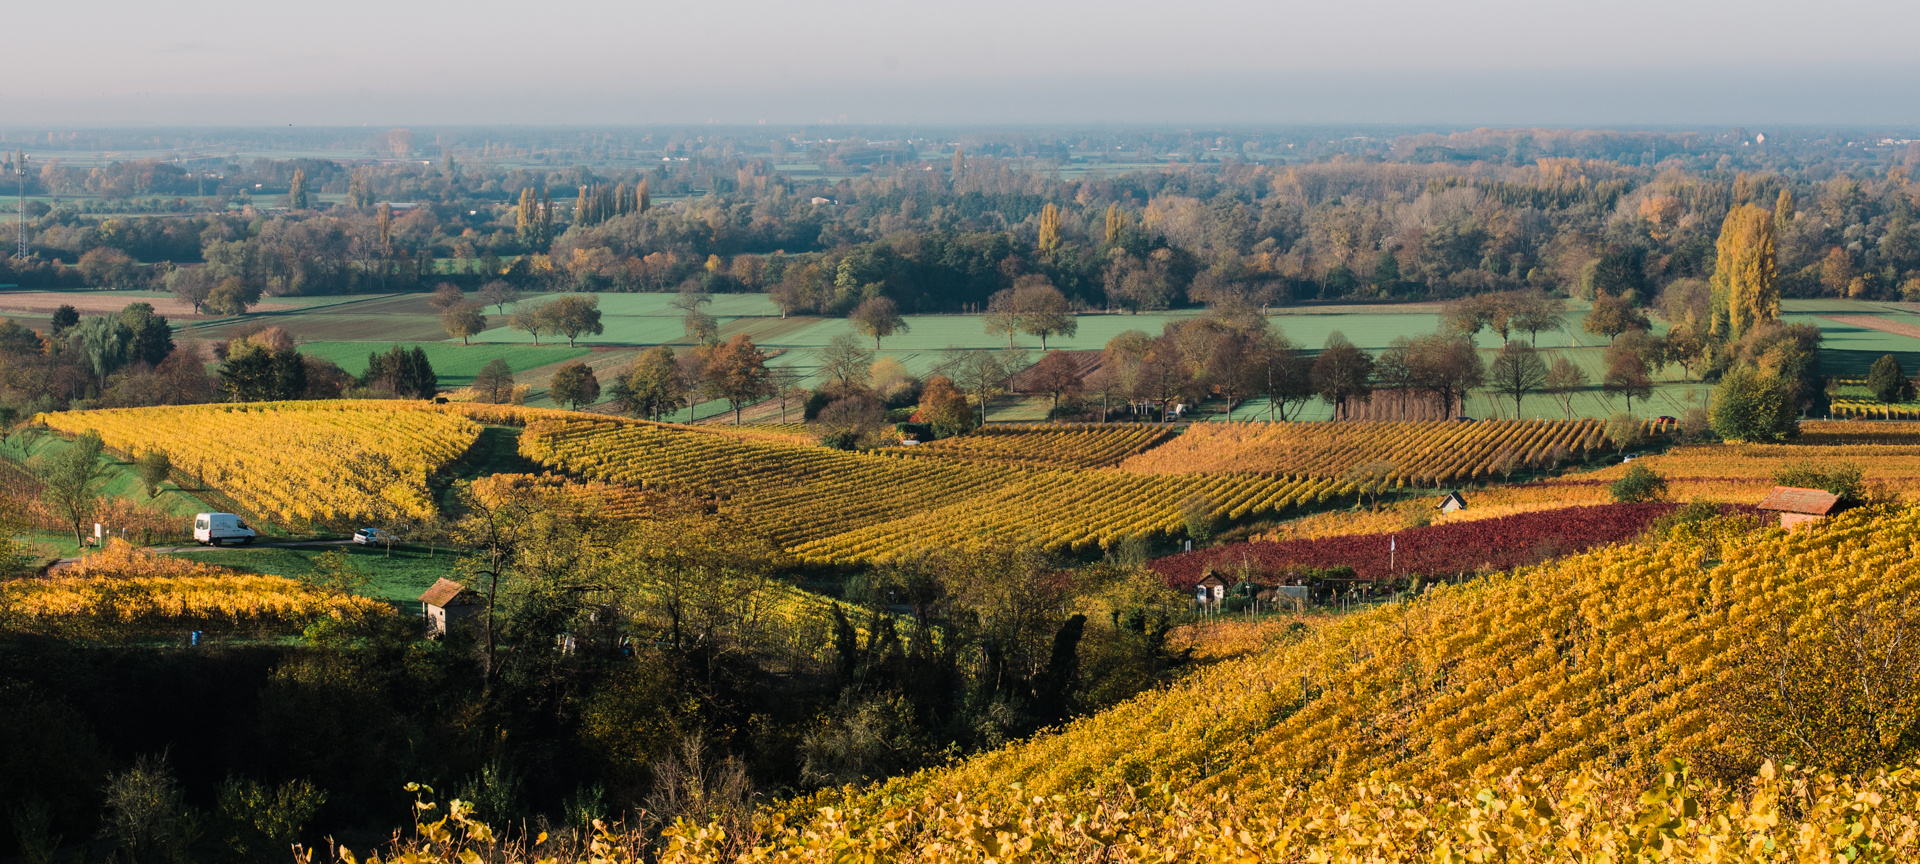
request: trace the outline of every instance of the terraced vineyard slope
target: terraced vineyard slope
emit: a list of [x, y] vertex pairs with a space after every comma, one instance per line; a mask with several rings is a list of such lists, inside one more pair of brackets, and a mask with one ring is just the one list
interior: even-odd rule
[[288, 527], [345, 526], [355, 521], [392, 515], [419, 518], [435, 512], [427, 490], [428, 477], [467, 451], [480, 434], [479, 424], [447, 411], [396, 409], [392, 402], [296, 402], [202, 405], [65, 412], [42, 416], [47, 427], [72, 434], [95, 430], [111, 450], [129, 457], [156, 447], [168, 453], [175, 468], [223, 490], [254, 513]]
[[1083, 468], [1110, 467], [1130, 456], [1151, 449], [1174, 437], [1174, 431], [1160, 424], [1054, 424], [1037, 426], [1015, 425], [988, 425], [964, 436], [941, 439], [915, 446], [899, 448], [889, 453], [906, 458], [932, 458], [1045, 468]]
[[1357, 466], [1385, 462], [1393, 478], [1421, 486], [1489, 479], [1505, 459], [1526, 467], [1548, 464], [1558, 455], [1579, 455], [1607, 445], [1602, 424], [1592, 420], [1492, 420], [1475, 422], [1206, 423], [1194, 425], [1173, 441], [1123, 461], [1121, 470], [1150, 474], [1253, 472], [1337, 478]]
[[[1795, 724], [1818, 723], [1826, 758], [1853, 753], [1870, 771], [1881, 739], [1870, 715], [1914, 707], [1875, 688], [1856, 689], [1824, 665], [1844, 656], [1846, 627], [1892, 631], [1913, 625], [1913, 599], [1920, 590], [1920, 511], [1860, 510], [1808, 531], [1743, 533], [1728, 523], [1696, 528], [1657, 544], [1615, 546], [1345, 618], [1045, 735], [958, 764], [864, 789], [825, 793], [792, 805], [758, 860], [827, 861], [837, 849], [870, 849], [888, 860], [990, 860], [992, 848], [1045, 848], [1030, 860], [1074, 860], [1099, 848], [1127, 851], [1126, 860], [1190, 860], [1203, 849], [1237, 853], [1231, 860], [1439, 860], [1432, 851], [1470, 841], [1517, 843], [1521, 835], [1468, 833], [1460, 806], [1479, 807], [1500, 797], [1539, 801], [1516, 830], [1538, 833], [1536, 853], [1570, 842], [1618, 842], [1655, 823], [1634, 820], [1672, 795], [1703, 795], [1683, 777], [1658, 775], [1659, 760], [1676, 757], [1738, 779], [1760, 769], [1762, 786], [1778, 777], [1763, 761], [1795, 757]], [[1872, 801], [1899, 818], [1874, 836], [1912, 850], [1920, 799], [1912, 779], [1858, 780], [1886, 792]], [[1473, 788], [1509, 774], [1562, 778], [1553, 789], [1513, 782], [1471, 801]], [[1340, 848], [1347, 824], [1365, 825], [1366, 858], [1316, 857]], [[1620, 781], [1668, 790], [1652, 797], [1611, 796], [1601, 789]], [[1791, 707], [1767, 695], [1780, 686], [1814, 698]], [[1720, 860], [1683, 845], [1660, 860]], [[1634, 860], [1526, 855], [1483, 860]], [[1725, 789], [1708, 800], [1721, 807], [1749, 800]], [[1701, 819], [1688, 843], [1703, 842], [1714, 823]], [[1722, 837], [1773, 830], [1763, 820]], [[1768, 794], [1820, 794], [1816, 783]], [[1614, 766], [1629, 766], [1625, 777], [1600, 778]], [[1758, 855], [1740, 860], [1830, 860]], [[1784, 657], [1807, 658], [1780, 676]]]
[[1306, 480], [1252, 473], [1158, 477], [1112, 470], [1033, 470], [1012, 465], [936, 458], [901, 458], [744, 439], [703, 429], [615, 419], [572, 419], [531, 423], [521, 438], [522, 453], [553, 468], [603, 481], [669, 488], [716, 501], [723, 510], [758, 527], [808, 562], [832, 564], [887, 560], [937, 546], [1018, 542], [1064, 552], [1110, 547], [1132, 536], [1168, 535], [1180, 529], [1185, 501], [1198, 496], [1216, 515], [1232, 518], [1270, 513], [1354, 492], [1354, 486], [1337, 480]]

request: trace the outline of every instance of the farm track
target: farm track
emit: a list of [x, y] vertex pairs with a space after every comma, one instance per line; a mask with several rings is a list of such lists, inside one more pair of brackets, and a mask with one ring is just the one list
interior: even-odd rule
[[1841, 324], [1860, 327], [1920, 339], [1920, 326], [1889, 320], [1875, 315], [1822, 315], [1821, 318]]

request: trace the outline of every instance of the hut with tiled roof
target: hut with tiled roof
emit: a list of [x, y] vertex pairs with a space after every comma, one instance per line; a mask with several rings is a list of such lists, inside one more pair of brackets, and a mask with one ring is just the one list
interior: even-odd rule
[[1845, 508], [1839, 495], [1824, 490], [1794, 487], [1776, 486], [1758, 506], [1759, 510], [1777, 514], [1780, 527], [1791, 528], [1818, 522]]
[[481, 597], [461, 584], [442, 577], [420, 597], [430, 636], [444, 636], [451, 627], [458, 626], [479, 613], [483, 607]]

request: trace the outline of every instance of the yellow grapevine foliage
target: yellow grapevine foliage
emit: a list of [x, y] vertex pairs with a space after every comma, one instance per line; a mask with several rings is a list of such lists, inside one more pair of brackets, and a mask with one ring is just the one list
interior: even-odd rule
[[1043, 468], [1082, 468], [1109, 467], [1134, 454], [1146, 451], [1173, 437], [1172, 429], [1158, 424], [1049, 424], [1045, 425], [988, 425], [969, 434], [891, 450], [889, 454], [909, 458], [937, 458]]
[[1890, 405], [1867, 401], [1853, 400], [1836, 400], [1831, 403], [1830, 409], [1833, 416], [1844, 418], [1867, 420], [1920, 420], [1920, 409], [1912, 406]]
[[428, 476], [466, 452], [478, 437], [479, 425], [447, 411], [397, 410], [393, 403], [377, 401], [304, 401], [300, 402], [200, 405], [65, 412], [42, 416], [47, 426], [66, 433], [97, 432], [110, 449], [129, 456], [154, 447], [167, 451], [175, 467], [225, 491], [252, 513], [294, 526], [338, 524], [395, 513], [422, 518], [434, 512], [427, 488]]
[[1269, 513], [1353, 493], [1357, 488], [1345, 482], [1240, 473], [1165, 478], [1111, 470], [1031, 470], [1005, 465], [941, 459], [905, 459], [743, 439], [693, 428], [613, 419], [574, 419], [534, 423], [521, 435], [521, 453], [544, 464], [600, 480], [670, 489], [715, 500], [723, 511], [751, 523], [802, 558], [825, 564], [883, 560], [925, 547], [1016, 541], [1058, 550], [1109, 547], [1128, 537], [1172, 532], [1180, 526], [1182, 502], [1194, 494], [1208, 497], [1220, 514], [1232, 518]]
[[560, 475], [538, 474], [495, 474], [475, 479], [471, 485], [472, 492], [484, 500], [498, 501], [529, 489], [549, 490], [609, 518], [625, 520], [646, 518], [678, 510], [680, 502], [665, 500], [661, 495], [633, 487], [617, 484], [575, 481]]
[[370, 598], [327, 593], [291, 579], [248, 573], [140, 552], [116, 538], [105, 549], [50, 577], [0, 582], [0, 624], [19, 631], [83, 637], [183, 629], [296, 631], [322, 616], [367, 616], [391, 614], [391, 606]]
[[[1679, 446], [1662, 453], [1637, 458], [1630, 464], [1647, 466], [1671, 482], [1698, 479], [1769, 481], [1791, 464], [1805, 462], [1832, 464], [1850, 461], [1862, 467], [1865, 478], [1904, 487], [1920, 484], [1920, 443], [1910, 444], [1724, 444]], [[1548, 484], [1610, 481], [1624, 474], [1628, 466], [1618, 465]]]
[[1257, 422], [1195, 424], [1173, 441], [1121, 462], [1122, 470], [1151, 474], [1174, 474], [1243, 471], [1335, 478], [1360, 464], [1390, 462], [1395, 480], [1420, 484], [1489, 479], [1505, 454], [1528, 466], [1550, 462], [1556, 449], [1576, 456], [1607, 445], [1602, 423], [1592, 420], [1485, 420], [1469, 423], [1441, 421], [1415, 422], [1271, 423]]
[[1897, 444], [1920, 445], [1920, 422], [1846, 421], [1800, 421], [1800, 436], [1793, 443], [1808, 445], [1879, 444]]
[[1624, 863], [1631, 862], [1896, 862], [1920, 852], [1920, 779], [1911, 770], [1852, 777], [1777, 772], [1768, 764], [1744, 789], [1700, 782], [1673, 768], [1640, 794], [1621, 794], [1619, 777], [1585, 770], [1555, 784], [1515, 778], [1458, 794], [1438, 794], [1380, 780], [1358, 784], [1332, 795], [1297, 795], [1249, 806], [1222, 792], [1155, 805], [1125, 789], [1029, 798], [997, 807], [961, 797], [879, 803], [874, 810], [823, 807], [801, 827], [772, 821], [769, 841], [743, 855], [727, 856], [716, 829], [675, 826], [661, 864], [732, 860], [746, 862], [979, 862], [1341, 862], [1347, 864], [1506, 862]]
[[[1446, 790], [1479, 778], [1522, 774], [1561, 778], [1602, 765], [1648, 766], [1673, 757], [1718, 766], [1756, 766], [1776, 748], [1726, 700], [1755, 684], [1756, 667], [1742, 657], [1747, 646], [1773, 633], [1812, 657], [1824, 637], [1856, 618], [1887, 620], [1906, 614], [1920, 588], [1920, 510], [1859, 510], [1809, 530], [1676, 537], [1656, 544], [1610, 547], [1549, 565], [1428, 592], [1418, 600], [1340, 619], [1245, 659], [1222, 662], [1164, 689], [1008, 748], [867, 790], [833, 794], [787, 811], [796, 837], [868, 837], [946, 818], [940, 808], [968, 808], [1011, 832], [1033, 797], [1068, 802], [1039, 809], [1072, 823], [1096, 803], [1075, 798], [1095, 789], [1129, 790], [1150, 813], [1204, 800], [1247, 808], [1284, 808], [1304, 795], [1327, 796], [1358, 783], [1397, 782], [1415, 789]], [[1875, 732], [1818, 706], [1810, 719], [1836, 740]], [[937, 832], [916, 835], [915, 844], [964, 840]], [[1858, 698], [1829, 699], [1832, 707], [1848, 710]], [[1914, 708], [1887, 706], [1889, 716]]]
[[746, 439], [698, 427], [687, 427], [608, 418], [545, 421], [529, 425], [520, 440], [521, 453], [536, 461], [595, 479], [666, 489], [724, 501], [724, 509], [756, 525], [779, 542], [787, 544], [899, 517], [913, 510], [956, 502], [1007, 485], [1024, 475], [1013, 470], [963, 464], [918, 463], [823, 448]]
[[1354, 492], [1353, 487], [1336, 480], [1299, 479], [1247, 473], [1156, 476], [1097, 470], [1038, 472], [1019, 482], [1000, 487], [989, 497], [934, 509], [795, 545], [793, 552], [801, 558], [824, 563], [891, 560], [909, 554], [915, 547], [956, 547], [1014, 542], [1055, 551], [1078, 551], [1112, 547], [1128, 537], [1175, 535], [1184, 524], [1182, 502], [1195, 495], [1207, 498], [1219, 514], [1232, 518], [1273, 513], [1298, 505], [1319, 503]]
[[820, 806], [798, 825], [776, 814], [758, 823], [759, 837], [734, 837], [717, 827], [675, 823], [658, 855], [646, 855], [644, 839], [597, 821], [587, 842], [562, 844], [542, 835], [517, 841], [503, 839], [457, 799], [438, 820], [434, 804], [420, 804], [414, 837], [363, 858], [344, 848], [334, 850], [337, 864], [605, 864], [749, 862], [756, 864], [1039, 864], [1046, 862], [1324, 862], [1328, 864], [1735, 864], [1895, 864], [1920, 855], [1920, 774], [1910, 768], [1849, 777], [1776, 768], [1769, 762], [1741, 785], [1702, 782], [1674, 764], [1639, 789], [1620, 776], [1588, 769], [1552, 783], [1512, 776], [1457, 793], [1436, 793], [1376, 779], [1322, 795], [1293, 795], [1276, 802], [1248, 805], [1224, 793], [1153, 804], [1128, 789], [1091, 789], [1069, 795], [1032, 796], [1001, 806], [962, 798], [906, 797], [847, 807]]

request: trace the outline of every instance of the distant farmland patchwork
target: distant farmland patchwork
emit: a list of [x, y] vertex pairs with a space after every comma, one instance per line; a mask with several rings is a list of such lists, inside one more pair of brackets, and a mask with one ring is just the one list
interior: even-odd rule
[[[490, 326], [467, 346], [448, 338], [425, 294], [270, 298], [252, 314], [239, 319], [189, 316], [164, 292], [33, 292], [0, 292], [0, 313], [43, 328], [53, 307], [64, 301], [88, 311], [107, 311], [137, 300], [153, 303], [176, 316], [179, 340], [217, 340], [261, 325], [285, 327], [312, 354], [330, 359], [355, 375], [365, 370], [367, 355], [397, 345], [423, 345], [445, 388], [465, 387], [487, 361], [505, 359], [532, 389], [532, 404], [547, 406], [546, 389], [552, 370], [568, 360], [585, 359], [605, 381], [630, 363], [637, 348], [665, 344], [680, 350], [692, 347], [671, 294], [598, 294], [604, 333], [579, 339], [577, 348], [545, 335], [536, 347], [532, 335], [508, 328], [498, 307], [485, 308]], [[1834, 300], [1788, 300], [1783, 320], [1818, 325], [1825, 336], [1823, 359], [1830, 374], [1859, 378], [1880, 355], [1893, 352], [1909, 369], [1920, 368], [1920, 317], [1903, 304]], [[743, 332], [774, 357], [772, 365], [798, 369], [809, 385], [818, 383], [819, 353], [835, 336], [852, 331], [844, 318], [782, 317], [765, 294], [718, 295], [705, 310], [719, 320], [722, 339]], [[1362, 348], [1379, 352], [1396, 338], [1431, 332], [1439, 326], [1438, 304], [1276, 307], [1269, 324], [1306, 350], [1317, 349], [1336, 331]], [[1004, 338], [987, 335], [976, 315], [907, 315], [908, 331], [884, 340], [879, 356], [894, 359], [915, 375], [933, 374], [949, 349], [992, 350], [1006, 348]], [[1599, 389], [1606, 341], [1578, 329], [1583, 305], [1576, 301], [1567, 332], [1540, 333], [1537, 345], [1551, 356], [1565, 356], [1585, 370], [1592, 385], [1572, 397], [1572, 416], [1601, 418], [1625, 407]], [[1049, 339], [1049, 348], [1095, 352], [1123, 331], [1137, 330], [1156, 335], [1166, 323], [1200, 314], [1189, 310], [1163, 313], [1082, 315], [1076, 335]], [[1660, 372], [1652, 397], [1635, 405], [1646, 413], [1678, 415], [1709, 400], [1711, 388], [1674, 366]], [[1030, 397], [999, 400], [989, 415], [996, 420], [1043, 420], [1048, 399]], [[1485, 417], [1512, 417], [1512, 402], [1475, 392], [1464, 405], [1467, 414]], [[1568, 413], [1544, 393], [1524, 400], [1521, 417], [1557, 418]], [[1237, 420], [1268, 416], [1265, 399], [1255, 398], [1234, 409]], [[1498, 349], [1499, 338], [1485, 331], [1476, 340], [1485, 358]], [[1299, 419], [1326, 419], [1330, 409], [1317, 401], [1308, 405]], [[1037, 340], [1022, 336], [1016, 343], [1032, 361], [1040, 356]], [[699, 419], [722, 415], [722, 402], [696, 408]], [[521, 303], [536, 304], [558, 295], [532, 295]]]

